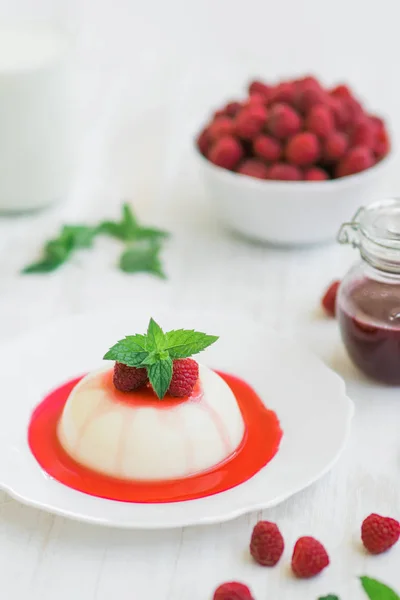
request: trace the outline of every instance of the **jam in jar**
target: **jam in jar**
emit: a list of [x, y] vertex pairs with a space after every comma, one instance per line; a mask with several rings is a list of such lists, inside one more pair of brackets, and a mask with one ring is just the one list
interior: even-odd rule
[[339, 288], [337, 300], [337, 312], [342, 339], [349, 355], [354, 363], [364, 374], [378, 381], [391, 385], [400, 385], [400, 198], [377, 202], [359, 210], [351, 222], [343, 225], [338, 238], [340, 243], [348, 243], [359, 249], [361, 261], [348, 272]]

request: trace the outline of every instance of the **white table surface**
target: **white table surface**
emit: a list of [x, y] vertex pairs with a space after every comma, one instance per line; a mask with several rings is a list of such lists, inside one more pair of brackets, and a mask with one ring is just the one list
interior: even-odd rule
[[[350, 443], [333, 471], [307, 490], [265, 513], [252, 514], [222, 525], [178, 530], [143, 532], [104, 529], [59, 518], [21, 505], [0, 492], [1, 595], [8, 600], [117, 600], [208, 600], [218, 583], [234, 579], [250, 584], [256, 599], [311, 600], [330, 592], [340, 594], [342, 600], [365, 598], [355, 576], [368, 573], [400, 589], [400, 546], [382, 557], [368, 557], [359, 546], [359, 531], [362, 518], [374, 511], [400, 518], [400, 392], [375, 386], [360, 377], [349, 362], [340, 343], [336, 323], [323, 317], [319, 309], [320, 294], [332, 278], [340, 277], [357, 257], [355, 251], [335, 246], [292, 252], [255, 246], [229, 235], [216, 223], [198, 188], [190, 169], [175, 170], [174, 176], [159, 186], [145, 173], [136, 189], [135, 205], [139, 214], [150, 223], [163, 225], [174, 233], [164, 256], [169, 279], [165, 282], [143, 275], [127, 276], [113, 268], [118, 246], [105, 242], [99, 243], [94, 251], [81, 255], [53, 275], [42, 277], [20, 277], [18, 269], [33, 258], [41, 243], [54, 232], [59, 222], [96, 219], [118, 214], [120, 198], [94, 158], [78, 181], [69, 203], [37, 216], [0, 220], [0, 334], [1, 340], [60, 316], [98, 308], [116, 309], [120, 298], [131, 299], [133, 312], [138, 303], [148, 303], [150, 314], [152, 299], [162, 300], [167, 305], [199, 305], [222, 312], [229, 301], [230, 308], [299, 337], [347, 379], [349, 393], [357, 407]], [[304, 583], [293, 580], [288, 569], [291, 553], [296, 537], [309, 534], [318, 537], [328, 548], [333, 565], [318, 578]], [[260, 517], [278, 522], [286, 541], [285, 555], [276, 569], [264, 569], [250, 562], [247, 549], [252, 527]]]

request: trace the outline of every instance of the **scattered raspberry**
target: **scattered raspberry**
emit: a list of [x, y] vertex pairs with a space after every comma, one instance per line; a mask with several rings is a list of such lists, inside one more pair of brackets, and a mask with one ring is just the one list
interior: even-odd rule
[[248, 159], [241, 164], [237, 170], [238, 173], [249, 176], [261, 179], [267, 179], [268, 175], [268, 169], [266, 165], [260, 161], [256, 159]]
[[322, 544], [313, 537], [306, 536], [298, 539], [294, 548], [291, 565], [294, 575], [299, 578], [309, 578], [315, 576], [328, 566], [330, 562], [328, 554]]
[[350, 142], [352, 146], [360, 146], [358, 145], [366, 146], [372, 148], [374, 144], [375, 136], [375, 128], [372, 122], [366, 119], [357, 124], [352, 131], [350, 137]]
[[168, 391], [170, 395], [177, 397], [182, 397], [190, 395], [194, 387], [199, 375], [199, 368], [198, 364], [195, 360], [188, 358], [173, 361], [173, 373], [170, 385]]
[[385, 552], [395, 544], [399, 540], [400, 534], [400, 523], [395, 519], [378, 515], [374, 513], [370, 515], [363, 521], [361, 529], [361, 535], [362, 541], [366, 549], [372, 554], [379, 554]]
[[251, 82], [248, 89], [249, 95], [255, 94], [259, 94], [263, 96], [264, 96], [265, 99], [268, 99], [270, 95], [271, 90], [271, 86], [268, 85], [260, 81], [254, 81], [252, 82]]
[[234, 169], [243, 156], [243, 150], [238, 140], [231, 136], [226, 136], [220, 138], [211, 148], [208, 154], [209, 160], [218, 166], [228, 169]]
[[339, 163], [336, 170], [336, 176], [341, 177], [357, 173], [365, 170], [374, 165], [374, 158], [370, 149], [364, 146], [356, 146], [348, 151], [348, 152]]
[[208, 137], [211, 142], [215, 141], [221, 137], [234, 134], [234, 127], [233, 120], [227, 116], [223, 116], [216, 119], [212, 122], [208, 128]]
[[281, 103], [292, 104], [295, 102], [297, 91], [296, 84], [293, 82], [282, 82], [275, 87], [271, 92], [270, 102], [277, 102]]
[[137, 368], [128, 366], [118, 362], [116, 362], [114, 366], [113, 379], [113, 383], [116, 389], [123, 392], [130, 392], [140, 387], [146, 383], [148, 379], [147, 371], [146, 368]]
[[285, 152], [287, 160], [291, 163], [301, 166], [311, 165], [313, 163], [317, 160], [320, 154], [320, 145], [318, 139], [315, 134], [308, 132], [301, 132], [294, 136], [288, 141]]
[[250, 545], [250, 553], [254, 560], [261, 565], [266, 566], [275, 566], [282, 556], [284, 549], [284, 539], [279, 529], [276, 524], [266, 521], [260, 521], [255, 526], [252, 533]]
[[199, 150], [203, 156], [206, 156], [210, 145], [210, 141], [208, 135], [208, 129], [204, 129], [199, 135], [197, 138], [196, 143]]
[[226, 582], [228, 583], [221, 584], [216, 590], [213, 597], [213, 600], [254, 600], [250, 590], [247, 586], [241, 583], [237, 582]]
[[326, 138], [334, 131], [334, 120], [332, 112], [328, 106], [321, 104], [317, 104], [311, 108], [305, 121], [305, 128], [319, 137]]
[[322, 155], [325, 161], [333, 163], [342, 158], [346, 154], [348, 147], [348, 139], [346, 135], [341, 132], [338, 131], [331, 133], [329, 137], [324, 141], [322, 151]]
[[282, 153], [282, 149], [281, 144], [277, 140], [270, 136], [260, 134], [254, 139], [253, 144], [253, 148], [254, 154], [260, 158], [269, 162], [273, 162], [277, 161], [280, 157]]
[[283, 103], [279, 103], [272, 106], [269, 113], [267, 123], [267, 128], [275, 137], [283, 139], [295, 134], [300, 131], [301, 125], [301, 121], [300, 117], [295, 110], [288, 105]]
[[284, 163], [276, 163], [271, 166], [268, 172], [268, 179], [271, 180], [296, 181], [302, 180], [303, 178], [301, 170], [297, 166]]
[[235, 131], [238, 136], [247, 139], [252, 139], [259, 133], [260, 133], [266, 121], [267, 115], [267, 110], [262, 104], [251, 104], [242, 109], [236, 116], [235, 121]]
[[225, 110], [225, 114], [230, 117], [235, 117], [238, 112], [241, 108], [242, 107], [241, 103], [237, 102], [231, 102], [226, 105]]
[[376, 139], [373, 147], [373, 151], [375, 156], [378, 161], [387, 155], [390, 149], [390, 143], [388, 134], [386, 130], [382, 128], [376, 135]]
[[311, 167], [307, 169], [306, 169], [304, 173], [304, 180], [309, 181], [324, 181], [329, 179], [329, 176], [327, 172], [323, 169], [319, 167]]
[[322, 306], [327, 314], [332, 317], [334, 317], [336, 313], [336, 301], [338, 289], [341, 282], [338, 280], [332, 283], [328, 288], [325, 293], [322, 299]]

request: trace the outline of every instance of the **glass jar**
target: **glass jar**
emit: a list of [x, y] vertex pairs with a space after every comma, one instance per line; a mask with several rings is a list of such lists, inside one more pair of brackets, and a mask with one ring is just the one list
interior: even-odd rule
[[357, 367], [365, 374], [375, 380], [391, 385], [400, 385], [400, 197], [374, 203], [358, 211], [351, 222], [343, 224], [338, 235], [338, 243], [349, 244], [359, 249], [361, 260], [347, 274], [340, 285], [337, 298], [337, 312], [341, 335], [349, 356]]

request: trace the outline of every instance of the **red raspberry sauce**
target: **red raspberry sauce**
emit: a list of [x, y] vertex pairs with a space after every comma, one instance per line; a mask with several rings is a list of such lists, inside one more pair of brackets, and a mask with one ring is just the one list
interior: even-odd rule
[[245, 382], [231, 375], [218, 373], [230, 387], [235, 395], [245, 423], [245, 433], [242, 443], [234, 453], [226, 460], [207, 471], [181, 479], [158, 481], [126, 481], [99, 474], [78, 464], [62, 448], [57, 437], [57, 425], [66, 402], [71, 391], [81, 378], [74, 379], [51, 392], [33, 412], [28, 431], [28, 442], [32, 453], [43, 470], [53, 478], [68, 487], [87, 494], [116, 501], [144, 503], [162, 503], [192, 500], [216, 494], [230, 489], [248, 480], [264, 467], [277, 454], [282, 436], [282, 431], [276, 414], [266, 408], [254, 390]]

